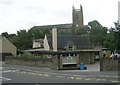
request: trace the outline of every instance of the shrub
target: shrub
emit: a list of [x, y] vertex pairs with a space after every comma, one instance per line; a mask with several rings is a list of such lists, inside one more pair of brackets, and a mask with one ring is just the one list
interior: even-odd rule
[[21, 57], [23, 61], [24, 60], [26, 61], [30, 60], [31, 56], [32, 58], [32, 54], [30, 52], [26, 52], [24, 53], [23, 53]]

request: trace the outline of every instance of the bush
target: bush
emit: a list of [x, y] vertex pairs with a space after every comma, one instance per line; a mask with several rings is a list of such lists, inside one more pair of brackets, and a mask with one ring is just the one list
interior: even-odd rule
[[26, 52], [22, 54], [21, 58], [26, 61], [30, 60], [30, 59], [32, 56], [33, 55], [29, 52]]
[[24, 53], [17, 56], [12, 57], [8, 57], [7, 59], [11, 59], [23, 61], [28, 61], [39, 62], [47, 60], [51, 60], [52, 57], [50, 57], [47, 55], [36, 55], [32, 54], [29, 52], [24, 52]]

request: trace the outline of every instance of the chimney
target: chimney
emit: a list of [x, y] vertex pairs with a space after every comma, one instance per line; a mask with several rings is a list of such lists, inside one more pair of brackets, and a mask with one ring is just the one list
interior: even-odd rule
[[56, 50], [57, 52], [57, 28], [53, 27], [55, 28], [52, 28], [52, 43], [54, 53]]

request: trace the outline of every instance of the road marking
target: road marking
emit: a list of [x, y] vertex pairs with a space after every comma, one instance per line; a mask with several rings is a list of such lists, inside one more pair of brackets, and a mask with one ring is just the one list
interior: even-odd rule
[[1, 80], [11, 80], [13, 79], [2, 77], [0, 77]]
[[65, 78], [62, 76], [55, 76], [59, 78]]
[[39, 73], [41, 74], [37, 74], [41, 76], [43, 74]]
[[[99, 79], [94, 78], [87, 78], [83, 75], [79, 75], [67, 74], [62, 73], [64, 74], [61, 73], [63, 72], [57, 72], [59, 73], [55, 72], [56, 73], [52, 72], [54, 73], [48, 72], [38, 71], [28, 70], [30, 69], [20, 70], [15, 70], [15, 68], [11, 68], [10, 70], [4, 71], [3, 72], [3, 73], [10, 72], [15, 72], [27, 74], [37, 75], [41, 76], [46, 77], [50, 76], [50, 74], [55, 75], [59, 75], [55, 77], [62, 78], [63, 78], [67, 77], [68, 79], [70, 79], [74, 80], [72, 79], [79, 80], [83, 79], [89, 81], [90, 80], [101, 81], [105, 81], [107, 80], [99, 77], [107, 77], [105, 78], [110, 77], [118, 78], [118, 76], [112, 76], [106, 75], [108, 76], [104, 75], [98, 75], [98, 77], [97, 78]], [[112, 82], [116, 82], [114, 83], [119, 82], [120, 82], [120, 81], [110, 81]], [[88, 77], [92, 76], [94, 75], [90, 75]], [[1, 69], [3, 68], [5, 67], [1, 67]], [[68, 77], [66, 76], [68, 76], [70, 77]], [[96, 75], [95, 76], [96, 78]], [[82, 77], [84, 78], [81, 78]], [[8, 78], [8, 80], [9, 80], [9, 79]]]
[[44, 76], [47, 77], [51, 75], [49, 75], [44, 73], [40, 73], [28, 72], [23, 71], [18, 73], [28, 74], [35, 75]]
[[116, 80], [115, 80], [113, 81], [112, 82], [112, 83], [116, 83], [120, 82], [120, 81]]
[[36, 75], [38, 74], [35, 73], [29, 72], [29, 74]]
[[81, 80], [83, 78], [78, 77], [74, 79], [78, 80]]
[[10, 70], [6, 70], [8, 71], [3, 71], [0, 73], [7, 73], [12, 71]]
[[47, 77], [51, 75], [46, 74], [43, 76]]
[[84, 80], [92, 80], [97, 78], [87, 78]]
[[20, 70], [11, 70], [11, 72], [18, 72]]
[[69, 79], [74, 79], [74, 77], [66, 77]]
[[17, 70], [15, 68], [11, 68], [8, 70]]
[[1, 71], [0, 73], [4, 73], [13, 72], [18, 72], [20, 70], [7, 70], [5, 71]]
[[91, 80], [88, 78], [84, 79], [87, 80]]
[[106, 81], [106, 79], [96, 79], [96, 81]]

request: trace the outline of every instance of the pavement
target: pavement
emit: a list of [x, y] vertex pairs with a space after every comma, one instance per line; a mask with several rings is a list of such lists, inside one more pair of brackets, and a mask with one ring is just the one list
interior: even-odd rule
[[87, 71], [100, 71], [100, 62], [95, 62], [97, 63], [93, 64], [86, 65], [87, 67]]
[[72, 71], [77, 72], [99, 72], [100, 70], [100, 62], [97, 62], [93, 64], [88, 64], [84, 65], [88, 68], [84, 70], [63, 70], [69, 72], [74, 72]]

